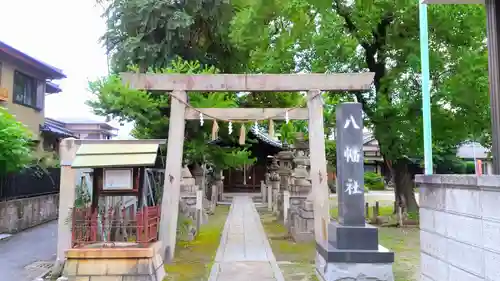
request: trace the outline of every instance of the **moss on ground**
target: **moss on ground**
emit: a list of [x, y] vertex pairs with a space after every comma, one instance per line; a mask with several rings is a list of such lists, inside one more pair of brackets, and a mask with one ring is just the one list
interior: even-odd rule
[[393, 268], [395, 276], [395, 281], [415, 281], [419, 280], [420, 268], [420, 234], [418, 228], [407, 228], [383, 227], [379, 229], [379, 243], [395, 252], [395, 262]]
[[261, 220], [265, 231], [268, 237], [272, 249], [277, 261], [281, 261], [297, 263], [309, 263], [314, 262], [315, 250], [314, 243], [295, 243], [291, 238], [286, 228], [281, 223], [277, 222], [272, 213], [268, 212], [261, 212]]
[[[314, 272], [315, 246], [315, 242], [299, 243], [295, 243], [289, 235], [287, 230], [281, 223], [277, 222], [275, 218], [271, 213], [262, 211], [261, 218], [265, 231], [268, 236], [274, 254], [285, 277], [285, 280], [296, 281], [310, 281], [317, 280]], [[416, 228], [405, 228], [379, 227], [379, 236], [380, 244], [394, 251], [396, 255], [396, 260], [393, 268], [395, 276], [395, 281], [418, 281], [420, 261], [419, 230]], [[380, 211], [381, 215], [392, 214], [392, 207], [381, 206]], [[337, 214], [338, 210], [334, 207], [331, 211], [332, 216]]]
[[261, 211], [260, 215], [263, 226], [268, 238], [275, 257], [284, 276], [285, 280], [290, 281], [313, 281], [317, 280], [315, 273], [314, 259], [315, 259], [315, 242], [301, 243], [294, 242], [288, 233], [287, 229], [280, 223], [276, 219], [272, 213], [265, 211]]
[[217, 251], [224, 226], [229, 210], [229, 206], [217, 206], [214, 215], [210, 216], [208, 223], [201, 226], [200, 232], [194, 241], [178, 241], [176, 247], [176, 252], [174, 260], [171, 264], [164, 265], [168, 275], [166, 280], [175, 281], [194, 281], [207, 280]]

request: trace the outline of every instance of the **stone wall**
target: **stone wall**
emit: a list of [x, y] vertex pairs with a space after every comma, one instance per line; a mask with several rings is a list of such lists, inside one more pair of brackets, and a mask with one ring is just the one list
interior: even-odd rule
[[417, 175], [415, 180], [420, 188], [421, 270], [421, 281], [437, 281], [458, 280], [477, 281], [481, 280], [500, 281], [500, 208], [500, 176], [450, 175], [435, 175], [429, 176]]
[[4, 202], [0, 202], [0, 233], [15, 233], [34, 226], [56, 219], [58, 216], [58, 212], [59, 194], [51, 194], [40, 196], [6, 201]]

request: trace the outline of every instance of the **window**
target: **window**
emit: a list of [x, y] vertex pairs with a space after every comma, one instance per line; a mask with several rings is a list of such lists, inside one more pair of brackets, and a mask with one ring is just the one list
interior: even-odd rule
[[44, 84], [34, 78], [17, 71], [15, 71], [14, 76], [14, 102], [22, 105], [38, 109], [39, 110], [43, 109], [44, 93]]
[[365, 156], [377, 156], [377, 152], [375, 151], [366, 151], [365, 154]]
[[98, 133], [90, 133], [84, 138], [87, 139], [101, 139], [101, 135]]
[[370, 164], [364, 164], [364, 170], [365, 174], [367, 172], [376, 172], [376, 165]]

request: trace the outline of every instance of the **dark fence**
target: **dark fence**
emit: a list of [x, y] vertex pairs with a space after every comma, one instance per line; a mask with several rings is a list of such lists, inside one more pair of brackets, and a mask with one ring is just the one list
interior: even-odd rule
[[3, 176], [0, 175], [0, 201], [3, 201], [22, 198], [26, 198], [49, 194], [59, 193], [60, 183], [60, 168], [55, 168], [43, 169], [39, 167], [31, 167], [22, 170], [22, 171]]

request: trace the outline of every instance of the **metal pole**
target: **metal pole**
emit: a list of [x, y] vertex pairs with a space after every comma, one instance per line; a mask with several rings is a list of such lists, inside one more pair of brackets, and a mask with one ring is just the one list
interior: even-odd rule
[[473, 140], [472, 145], [473, 157], [475, 168], [475, 175], [478, 175], [478, 165], [475, 149], [475, 140]]
[[430, 91], [429, 53], [428, 30], [427, 8], [426, 4], [419, 3], [419, 13], [420, 35], [421, 62], [422, 90], [423, 125], [424, 149], [425, 175], [432, 175], [433, 171], [432, 150], [432, 137], [431, 114]]
[[493, 157], [492, 161], [493, 167], [493, 174], [498, 175], [500, 174], [500, 95], [500, 70], [499, 45], [500, 45], [498, 33], [498, 28], [500, 28], [498, 21], [498, 17], [500, 13], [500, 7], [496, 4], [496, 0], [486, 0], [485, 5], [487, 17], [487, 35], [489, 80], [489, 87], [492, 128], [492, 153]]

